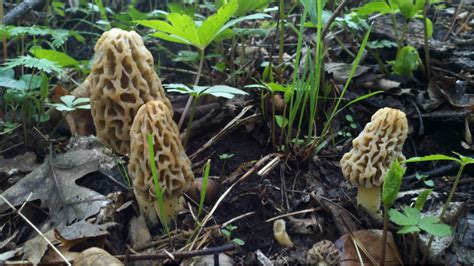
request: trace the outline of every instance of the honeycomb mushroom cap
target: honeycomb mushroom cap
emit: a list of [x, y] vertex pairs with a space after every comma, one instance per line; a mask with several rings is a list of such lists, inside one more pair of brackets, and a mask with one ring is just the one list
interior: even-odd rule
[[159, 182], [162, 188], [165, 188], [165, 202], [169, 205], [166, 207], [172, 209], [176, 207], [177, 199], [189, 188], [193, 181], [194, 176], [191, 170], [191, 164], [185, 152], [180, 139], [180, 135], [176, 124], [172, 118], [172, 114], [165, 103], [161, 101], [150, 101], [141, 107], [138, 111], [130, 131], [131, 144], [130, 159], [128, 166], [129, 173], [133, 180], [134, 191], [141, 209], [146, 215], [151, 213], [150, 206], [154, 206], [157, 211], [156, 200], [154, 182], [151, 170], [147, 139], [148, 134], [152, 134], [154, 141], [155, 162], [157, 169]]
[[364, 130], [352, 141], [353, 147], [350, 151], [343, 156], [340, 162], [344, 177], [356, 186], [363, 187], [378, 187], [382, 185], [384, 177], [394, 159], [402, 160], [406, 160], [402, 153], [402, 149], [408, 133], [408, 125], [405, 113], [399, 110], [390, 108], [381, 108], [372, 117], [370, 122], [366, 124]]
[[129, 133], [134, 117], [141, 105], [152, 100], [162, 100], [168, 108], [172, 110], [170, 102], [165, 96], [161, 82], [154, 69], [153, 57], [144, 45], [142, 38], [134, 31], [129, 32], [118, 29], [113, 29], [104, 33], [97, 42], [95, 48], [95, 57], [90, 76], [90, 94], [91, 110], [97, 132], [97, 136], [101, 142], [110, 147], [120, 154], [128, 154], [130, 147], [130, 137]]
[[322, 240], [322, 241], [315, 243], [312, 247], [307, 253], [306, 258], [306, 263], [309, 265], [338, 265], [340, 261], [340, 253], [334, 243], [328, 240]]

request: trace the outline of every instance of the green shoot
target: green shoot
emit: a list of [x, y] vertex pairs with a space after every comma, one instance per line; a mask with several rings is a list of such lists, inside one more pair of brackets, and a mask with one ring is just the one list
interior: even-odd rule
[[158, 176], [155, 160], [154, 147], [154, 140], [152, 134], [148, 134], [147, 138], [149, 158], [150, 165], [153, 177], [155, 190], [156, 200], [158, 205], [159, 213], [159, 218], [167, 234], [169, 235], [168, 217], [165, 210], [164, 197], [165, 189], [162, 189]]
[[207, 190], [208, 181], [209, 177], [210, 167], [211, 160], [209, 159], [206, 163], [204, 167], [203, 172], [202, 185], [200, 193], [200, 199], [199, 204], [197, 217], [196, 217], [198, 221], [203, 209]]

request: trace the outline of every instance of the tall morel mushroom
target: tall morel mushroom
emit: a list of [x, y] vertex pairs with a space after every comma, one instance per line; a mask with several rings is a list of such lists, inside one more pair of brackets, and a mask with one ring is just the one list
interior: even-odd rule
[[165, 103], [161, 101], [150, 101], [141, 107], [136, 115], [130, 131], [131, 146], [130, 153], [130, 160], [128, 166], [129, 173], [133, 180], [134, 191], [141, 211], [151, 226], [158, 224], [159, 207], [157, 203], [153, 177], [151, 170], [147, 139], [148, 133], [153, 136], [154, 143], [155, 163], [157, 167], [158, 177], [160, 185], [165, 191], [164, 201], [165, 205], [165, 213], [169, 216], [173, 216], [178, 209], [179, 205], [179, 199], [185, 191], [189, 188], [193, 181], [194, 177], [190, 167], [191, 163], [187, 156], [181, 143], [179, 132], [176, 124], [172, 118], [172, 114]]
[[130, 147], [130, 137], [129, 132], [134, 118], [141, 105], [152, 100], [162, 100], [170, 111], [172, 111], [171, 104], [165, 96], [161, 82], [153, 68], [153, 57], [144, 45], [142, 38], [134, 31], [129, 32], [119, 29], [113, 29], [104, 33], [95, 45], [95, 57], [90, 76], [90, 98], [92, 114], [98, 137], [101, 142], [110, 147], [120, 154], [128, 154]]
[[358, 204], [362, 206], [372, 213], [378, 212], [380, 205], [380, 187], [383, 183], [385, 175], [389, 169], [391, 164], [394, 160], [405, 160], [402, 151], [403, 145], [407, 137], [408, 129], [408, 125], [405, 113], [399, 110], [390, 108], [382, 108], [376, 112], [359, 136], [352, 141], [353, 147], [350, 151], [343, 156], [340, 162], [342, 171], [345, 178], [349, 180], [352, 184], [358, 187]]

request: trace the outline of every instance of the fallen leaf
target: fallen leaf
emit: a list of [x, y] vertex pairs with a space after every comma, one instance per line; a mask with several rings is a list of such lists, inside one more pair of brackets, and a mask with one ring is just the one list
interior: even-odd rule
[[[79, 221], [94, 215], [99, 212], [100, 208], [105, 206], [108, 202], [105, 196], [85, 187], [78, 186], [75, 182], [80, 178], [88, 174], [99, 170], [99, 155], [96, 150], [78, 150], [59, 155], [50, 162], [48, 160], [3, 193], [4, 197], [16, 206], [23, 204], [31, 193], [32, 194], [28, 201], [41, 200], [42, 207], [47, 208], [51, 217], [52, 226], [57, 226], [71, 223], [75, 221]], [[9, 209], [8, 205], [4, 202], [0, 202], [0, 213]]]
[[[334, 63], [329, 63], [325, 64], [325, 71], [332, 74], [334, 78], [337, 82], [344, 83], [348, 80], [352, 67], [352, 64], [340, 63], [336, 63], [332, 62]], [[370, 68], [362, 65], [359, 65], [356, 69], [355, 73], [354, 73], [353, 77], [356, 77], [361, 75], [367, 72]]]

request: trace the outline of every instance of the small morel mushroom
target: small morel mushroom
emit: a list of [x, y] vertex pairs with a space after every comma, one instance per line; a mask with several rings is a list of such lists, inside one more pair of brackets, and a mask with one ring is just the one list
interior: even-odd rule
[[380, 187], [383, 183], [385, 175], [389, 169], [392, 162], [397, 159], [401, 161], [406, 159], [402, 153], [403, 144], [407, 137], [408, 129], [408, 125], [405, 113], [399, 110], [390, 108], [381, 108], [372, 117], [370, 122], [366, 124], [364, 130], [352, 141], [353, 147], [350, 151], [343, 156], [340, 162], [342, 171], [345, 178], [349, 180], [352, 184], [358, 187], [358, 194], [357, 199], [359, 204], [373, 214], [377, 213], [380, 207]]
[[95, 58], [89, 78], [91, 110], [99, 140], [104, 144], [112, 148], [119, 154], [128, 154], [130, 147], [130, 137], [129, 133], [134, 117], [141, 105], [152, 100], [160, 100], [172, 111], [171, 103], [165, 96], [161, 82], [154, 69], [153, 57], [144, 45], [142, 38], [134, 31], [129, 32], [118, 29], [113, 29], [104, 33], [95, 45]]
[[306, 257], [306, 263], [309, 265], [327, 266], [328, 265], [339, 265], [340, 261], [340, 253], [334, 243], [328, 240], [322, 240], [322, 241], [315, 243], [310, 250], [308, 250]]
[[172, 118], [172, 113], [165, 103], [161, 101], [150, 101], [142, 106], [138, 111], [133, 122], [130, 132], [131, 145], [130, 154], [130, 158], [128, 166], [129, 173], [133, 181], [134, 192], [136, 196], [141, 212], [151, 226], [155, 226], [159, 223], [158, 214], [160, 213], [156, 198], [153, 176], [152, 175], [147, 140], [148, 133], [153, 136], [155, 157], [155, 162], [157, 169], [160, 186], [165, 190], [164, 194], [165, 212], [169, 218], [179, 210], [179, 200], [184, 192], [189, 188], [193, 181], [194, 176], [191, 170], [191, 164], [185, 152], [180, 139], [180, 135], [176, 124]]
[[282, 246], [288, 248], [292, 248], [294, 245], [289, 236], [286, 230], [286, 223], [283, 219], [279, 219], [274, 221], [273, 228], [273, 232], [275, 240]]

